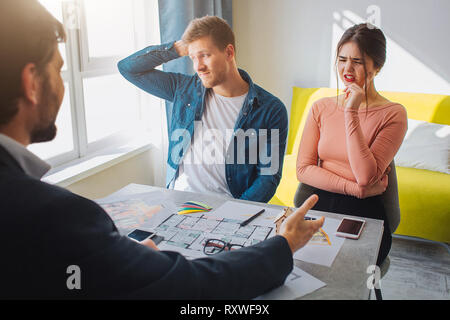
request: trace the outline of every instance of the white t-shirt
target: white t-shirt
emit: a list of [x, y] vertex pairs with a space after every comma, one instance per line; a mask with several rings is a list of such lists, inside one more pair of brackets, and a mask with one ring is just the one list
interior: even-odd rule
[[194, 136], [192, 142], [179, 166], [179, 174], [174, 185], [174, 189], [178, 190], [196, 192], [211, 194], [218, 194], [225, 196], [232, 197], [226, 181], [225, 170], [225, 155], [233, 133], [235, 124], [240, 111], [247, 96], [248, 92], [241, 96], [235, 97], [226, 97], [216, 94], [213, 90], [209, 90], [205, 98], [205, 109], [201, 121], [196, 121], [194, 125]]

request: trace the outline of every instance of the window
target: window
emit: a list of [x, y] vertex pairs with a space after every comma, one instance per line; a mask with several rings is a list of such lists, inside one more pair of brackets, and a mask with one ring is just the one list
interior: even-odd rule
[[159, 20], [156, 0], [39, 0], [57, 19], [64, 23], [67, 35], [67, 42], [58, 46], [65, 63], [62, 72], [62, 76], [65, 83], [65, 96], [56, 123], [58, 130], [57, 136], [53, 141], [30, 145], [30, 150], [54, 166], [61, 165], [75, 159], [88, 156], [104, 148], [122, 144], [136, 136], [154, 129], [158, 132], [161, 128], [154, 128], [155, 121], [148, 118], [148, 108], [155, 108], [160, 113], [162, 106], [161, 101], [152, 97], [136, 88], [122, 77], [117, 70], [117, 61], [148, 45], [160, 43], [159, 34]]

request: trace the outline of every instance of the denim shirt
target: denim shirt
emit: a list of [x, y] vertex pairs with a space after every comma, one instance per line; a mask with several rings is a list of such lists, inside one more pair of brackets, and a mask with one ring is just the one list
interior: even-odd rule
[[[228, 187], [234, 198], [263, 202], [268, 202], [273, 196], [280, 181], [288, 128], [288, 120], [286, 108], [280, 100], [254, 83], [246, 72], [239, 69], [240, 76], [249, 84], [248, 95], [241, 109], [234, 127], [234, 134], [227, 149], [225, 163], [225, 174]], [[174, 41], [169, 43], [147, 47], [118, 62], [118, 70], [125, 78], [138, 87], [151, 94], [173, 103], [171, 118], [168, 122], [168, 133], [169, 141], [166, 180], [166, 187], [171, 189], [178, 174], [179, 165], [190, 145], [194, 130], [194, 121], [201, 121], [204, 109], [206, 90], [197, 74], [191, 76], [179, 73], [164, 72], [154, 68], [179, 57], [173, 45]]]

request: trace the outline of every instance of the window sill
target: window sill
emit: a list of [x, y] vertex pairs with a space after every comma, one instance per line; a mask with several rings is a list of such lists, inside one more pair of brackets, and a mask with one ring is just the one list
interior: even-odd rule
[[105, 149], [94, 154], [81, 158], [72, 161], [63, 165], [53, 168], [46, 174], [42, 180], [48, 183], [63, 187], [67, 187], [72, 184], [95, 174], [153, 148], [153, 143], [149, 143], [149, 139], [141, 138], [132, 141], [126, 144], [112, 148]]

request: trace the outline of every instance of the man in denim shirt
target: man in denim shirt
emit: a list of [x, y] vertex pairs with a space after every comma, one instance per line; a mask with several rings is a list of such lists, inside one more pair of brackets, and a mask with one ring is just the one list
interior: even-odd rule
[[[281, 178], [288, 126], [287, 110], [281, 101], [254, 83], [246, 72], [237, 68], [235, 57], [235, 43], [233, 31], [224, 20], [217, 17], [207, 16], [191, 21], [183, 35], [182, 40], [145, 48], [119, 62], [118, 67], [122, 75], [135, 85], [149, 93], [174, 103], [168, 127], [169, 143], [166, 187], [195, 192], [218, 194], [235, 198], [263, 202], [268, 202], [274, 194]], [[192, 60], [196, 74], [192, 76], [178, 73], [165, 72], [154, 69], [161, 64], [188, 55]]]

